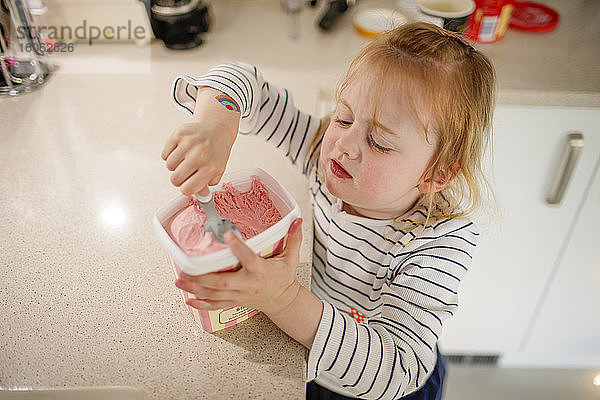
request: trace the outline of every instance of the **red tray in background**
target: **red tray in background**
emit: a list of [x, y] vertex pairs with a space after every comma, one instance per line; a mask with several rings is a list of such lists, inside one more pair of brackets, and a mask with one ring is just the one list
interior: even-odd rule
[[556, 28], [560, 19], [559, 13], [554, 9], [539, 3], [523, 1], [518, 1], [514, 3], [514, 7], [512, 11], [509, 26], [511, 28], [532, 32], [547, 32]]

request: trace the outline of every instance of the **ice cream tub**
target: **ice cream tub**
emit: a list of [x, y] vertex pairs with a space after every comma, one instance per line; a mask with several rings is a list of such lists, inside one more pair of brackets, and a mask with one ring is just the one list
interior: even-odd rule
[[[229, 184], [239, 192], [248, 192], [253, 186], [256, 177], [264, 187], [273, 206], [279, 213], [281, 219], [263, 231], [245, 239], [245, 244], [264, 259], [281, 253], [285, 247], [287, 240], [287, 233], [292, 222], [301, 216], [300, 208], [290, 193], [265, 171], [259, 168], [250, 168], [224, 174], [219, 184], [209, 188], [212, 193], [219, 212], [219, 194], [224, 193], [225, 187]], [[161, 243], [168, 253], [170, 266], [177, 277], [183, 271], [191, 275], [200, 275], [213, 272], [232, 270], [240, 267], [238, 259], [228, 247], [206, 254], [195, 256], [184, 250], [171, 235], [169, 230], [171, 222], [179, 212], [190, 206], [190, 196], [179, 195], [156, 212], [153, 221], [153, 227]], [[235, 307], [221, 310], [209, 311], [198, 310], [188, 306], [191, 315], [204, 331], [211, 332], [223, 329], [245, 320], [257, 314], [257, 310], [245, 307]], [[180, 291], [184, 301], [192, 295], [184, 291]]]

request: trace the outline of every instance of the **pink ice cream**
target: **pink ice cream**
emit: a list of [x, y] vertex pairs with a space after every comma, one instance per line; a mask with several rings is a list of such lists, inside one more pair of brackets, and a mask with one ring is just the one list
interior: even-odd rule
[[[246, 240], [264, 231], [282, 219], [281, 215], [271, 200], [267, 189], [260, 181], [257, 176], [252, 176], [251, 188], [246, 192], [241, 192], [229, 183], [223, 185], [223, 191], [213, 193], [216, 210], [221, 216], [230, 220], [239, 230], [242, 236]], [[191, 199], [189, 204], [174, 215], [166, 225], [166, 230], [172, 238], [188, 256], [196, 257], [228, 248], [228, 246], [215, 240], [211, 233], [202, 234], [206, 215], [199, 205]]]

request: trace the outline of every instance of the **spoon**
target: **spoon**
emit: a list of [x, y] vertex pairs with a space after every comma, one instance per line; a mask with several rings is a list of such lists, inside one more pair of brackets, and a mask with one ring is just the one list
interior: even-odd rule
[[219, 242], [225, 244], [224, 238], [223, 237], [224, 233], [230, 230], [242, 240], [241, 234], [235, 225], [230, 221], [220, 216], [216, 210], [212, 193], [209, 191], [207, 195], [201, 195], [197, 193], [192, 196], [202, 208], [206, 215], [206, 219], [203, 230], [203, 234], [207, 232], [212, 233], [214, 238]]

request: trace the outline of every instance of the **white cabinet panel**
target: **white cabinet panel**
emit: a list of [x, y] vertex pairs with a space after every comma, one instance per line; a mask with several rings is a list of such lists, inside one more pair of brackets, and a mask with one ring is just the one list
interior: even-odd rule
[[535, 315], [518, 351], [507, 355], [503, 361], [504, 365], [554, 367], [597, 368], [600, 364], [600, 240], [597, 232], [600, 226], [600, 154], [596, 153], [598, 160], [593, 178], [582, 204], [573, 223], [573, 229], [556, 264], [547, 288], [539, 302], [539, 314]]
[[[492, 182], [502, 216], [489, 220], [480, 220], [481, 237], [471, 268], [461, 285], [459, 310], [446, 324], [440, 346], [446, 353], [486, 353], [509, 354], [517, 350], [534, 315], [535, 308], [551, 275], [552, 268], [568, 235], [568, 231], [590, 179], [600, 150], [600, 110], [539, 107], [498, 106], [495, 114], [493, 152], [494, 165]], [[547, 204], [545, 198], [566, 142], [567, 134], [572, 131], [580, 131], [584, 134], [585, 145], [561, 203], [553, 206]], [[588, 235], [596, 235], [592, 230]]]

